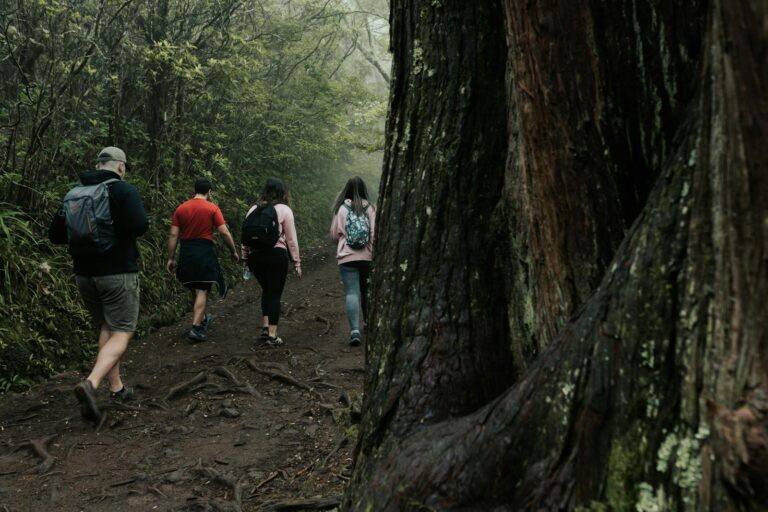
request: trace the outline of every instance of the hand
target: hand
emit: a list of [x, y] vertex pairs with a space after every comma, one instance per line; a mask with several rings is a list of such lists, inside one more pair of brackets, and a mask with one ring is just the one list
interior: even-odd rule
[[233, 261], [237, 263], [240, 262], [240, 257], [236, 250], [231, 253], [231, 254]]
[[174, 259], [169, 259], [167, 262], [166, 266], [167, 272], [171, 275], [173, 275], [175, 267], [176, 267], [176, 263]]
[[295, 271], [298, 277], [300, 278], [302, 277], [302, 273], [301, 266], [297, 264], [296, 266], [295, 264]]

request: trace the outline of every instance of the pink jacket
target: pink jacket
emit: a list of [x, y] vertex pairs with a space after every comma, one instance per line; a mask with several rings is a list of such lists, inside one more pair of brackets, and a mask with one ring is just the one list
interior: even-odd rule
[[[274, 247], [284, 248], [288, 250], [293, 261], [294, 265], [300, 265], [300, 256], [295, 225], [293, 211], [286, 205], [281, 203], [273, 205], [277, 214], [280, 232], [280, 236]], [[241, 250], [244, 258], [247, 258], [250, 251], [249, 247], [242, 245]], [[257, 205], [253, 205], [247, 213], [246, 217], [255, 209]]]
[[[348, 212], [347, 208], [341, 205], [331, 224], [330, 231], [330, 235], [331, 239], [338, 242], [337, 247], [337, 260], [338, 264], [354, 261], [358, 261], [363, 260], [368, 261], [372, 261], [372, 249], [374, 241], [375, 227], [375, 218], [376, 214], [374, 206], [370, 204], [365, 212], [368, 214], [370, 229], [370, 240], [368, 245], [364, 248], [356, 250], [347, 246], [346, 241], [346, 224]], [[351, 200], [348, 199], [344, 202], [351, 207]], [[368, 205], [369, 203], [364, 200], [363, 204]]]

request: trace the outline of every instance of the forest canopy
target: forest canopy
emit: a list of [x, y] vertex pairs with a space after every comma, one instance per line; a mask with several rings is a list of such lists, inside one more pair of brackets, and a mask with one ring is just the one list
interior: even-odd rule
[[79, 172], [92, 168], [100, 146], [116, 145], [126, 150], [130, 166], [127, 180], [139, 187], [152, 220], [149, 234], [140, 240], [143, 279], [141, 329], [175, 320], [186, 306], [186, 295], [163, 276], [163, 247], [173, 207], [190, 195], [193, 178], [205, 175], [214, 181], [214, 197], [235, 233], [247, 205], [255, 199], [266, 176], [282, 176], [291, 190], [301, 244], [312, 245], [324, 235], [333, 197], [348, 176], [359, 173], [376, 184], [380, 164], [389, 75], [387, 4], [381, 0], [295, 0], [235, 1], [192, 0], [114, 1], [39, 0], [2, 2], [0, 12], [0, 242], [0, 391], [19, 387], [87, 356], [92, 348], [81, 344], [87, 317], [75, 294], [67, 249], [49, 246], [44, 232], [64, 193], [75, 183]]

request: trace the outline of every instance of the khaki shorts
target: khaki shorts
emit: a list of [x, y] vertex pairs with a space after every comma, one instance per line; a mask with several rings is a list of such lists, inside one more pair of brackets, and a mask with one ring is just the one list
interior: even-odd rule
[[140, 289], [138, 273], [125, 273], [92, 277], [76, 276], [76, 283], [87, 310], [91, 315], [94, 325], [98, 328], [105, 324], [112, 332], [135, 332], [138, 318]]

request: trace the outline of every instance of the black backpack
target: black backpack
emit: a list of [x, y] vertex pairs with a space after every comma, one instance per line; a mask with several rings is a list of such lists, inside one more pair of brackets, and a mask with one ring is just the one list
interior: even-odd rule
[[69, 246], [71, 254], [78, 256], [96, 255], [105, 253], [113, 247], [116, 239], [109, 201], [109, 184], [120, 181], [116, 179], [109, 179], [98, 184], [76, 186], [67, 193], [63, 202], [63, 209], [66, 222]]
[[268, 250], [274, 247], [280, 236], [278, 219], [276, 210], [272, 204], [257, 205], [253, 211], [247, 216], [243, 223], [241, 240], [242, 244], [257, 251]]

